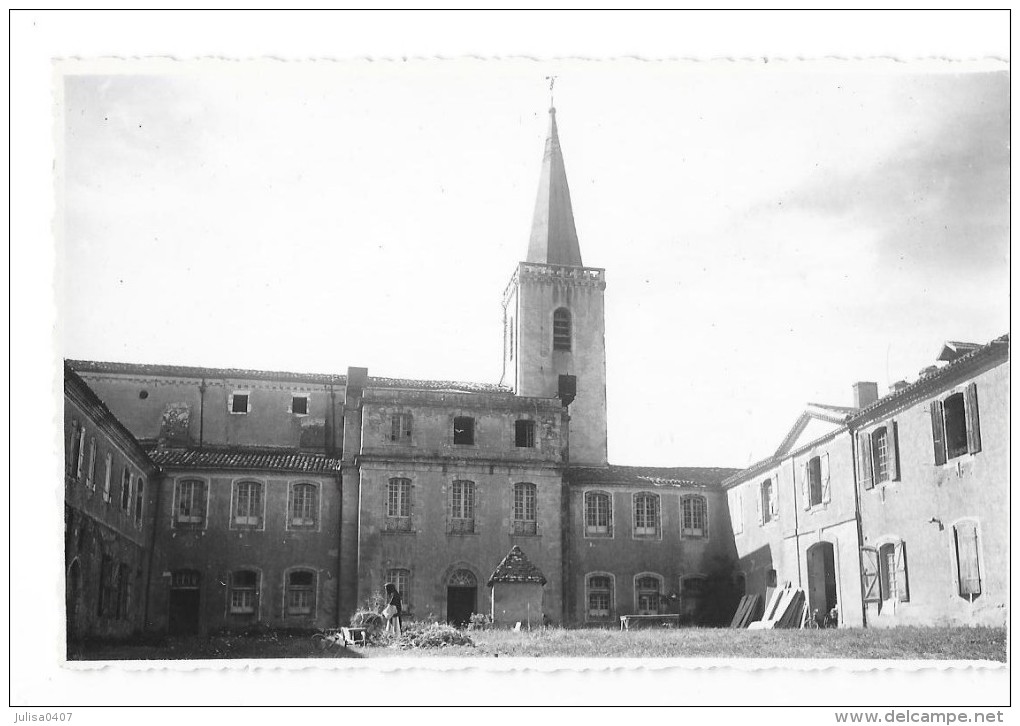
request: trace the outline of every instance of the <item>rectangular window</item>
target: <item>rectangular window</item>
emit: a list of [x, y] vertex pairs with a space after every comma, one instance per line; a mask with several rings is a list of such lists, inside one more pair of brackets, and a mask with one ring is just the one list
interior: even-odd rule
[[888, 438], [886, 429], [883, 427], [876, 430], [872, 436], [873, 467], [874, 479], [876, 483], [884, 482], [889, 480], [888, 454]]
[[681, 531], [682, 535], [690, 537], [707, 537], [707, 504], [705, 498], [700, 496], [687, 496], [682, 499], [682, 516]]
[[176, 492], [175, 527], [202, 527], [204, 523], [206, 506], [206, 487], [205, 482], [197, 480], [183, 480], [176, 483]]
[[93, 436], [90, 441], [86, 482], [86, 487], [91, 490], [95, 490], [96, 457], [97, 455], [97, 446], [95, 438]]
[[393, 583], [401, 597], [401, 603], [402, 609], [405, 613], [410, 610], [411, 604], [411, 574], [409, 569], [396, 568], [387, 570], [386, 577], [386, 582]]
[[659, 536], [659, 501], [658, 496], [651, 494], [636, 494], [634, 498], [634, 537], [654, 538]]
[[120, 506], [122, 510], [126, 511], [129, 509], [131, 502], [131, 475], [130, 470], [126, 464], [123, 470], [121, 489], [121, 495]]
[[300, 395], [296, 394], [292, 396], [291, 409], [291, 413], [298, 415], [308, 415], [308, 403], [309, 397], [306, 395]]
[[475, 508], [475, 484], [470, 481], [454, 481], [451, 486], [450, 502], [451, 510], [450, 532], [457, 534], [466, 534], [475, 532], [474, 512]]
[[136, 525], [140, 527], [142, 523], [144, 503], [144, 479], [140, 477], [137, 480], [135, 494], [135, 511], [134, 516]]
[[113, 458], [111, 453], [107, 453], [105, 460], [105, 472], [103, 494], [104, 501], [108, 503], [112, 500], [111, 486], [112, 484]]
[[453, 443], [456, 445], [473, 445], [475, 434], [475, 421], [473, 417], [459, 416], [454, 418], [453, 431]]
[[296, 528], [314, 528], [317, 523], [318, 488], [314, 484], [301, 483], [292, 485], [290, 496], [290, 526]]
[[636, 585], [636, 590], [637, 610], [639, 615], [660, 614], [660, 583], [657, 577], [642, 577], [637, 580]]
[[591, 537], [612, 537], [612, 504], [611, 495], [605, 492], [586, 492], [584, 501], [585, 509], [585, 535]]
[[391, 531], [411, 531], [411, 480], [404, 478], [394, 478], [389, 480], [387, 492], [387, 515], [386, 530]]
[[391, 415], [391, 425], [390, 438], [391, 442], [399, 442], [410, 443], [412, 431], [412, 415], [409, 413], [397, 413]]
[[518, 483], [513, 486], [513, 518], [512, 522], [513, 534], [520, 535], [537, 535], [537, 493], [536, 486], [532, 483]]
[[250, 410], [250, 392], [246, 391], [234, 391], [229, 400], [229, 410], [231, 414], [247, 414]]
[[262, 486], [261, 482], [246, 481], [235, 484], [235, 501], [233, 522], [236, 526], [245, 527], [261, 527], [263, 507]]
[[535, 445], [535, 422], [531, 420], [526, 420], [523, 419], [515, 421], [515, 446], [519, 448], [533, 448]]

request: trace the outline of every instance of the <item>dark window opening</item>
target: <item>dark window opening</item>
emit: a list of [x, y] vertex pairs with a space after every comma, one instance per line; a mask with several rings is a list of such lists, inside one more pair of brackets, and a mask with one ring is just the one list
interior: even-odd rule
[[767, 478], [761, 485], [761, 512], [763, 524], [771, 522], [776, 517], [775, 504], [772, 480]]
[[766, 575], [765, 579], [767, 588], [773, 588], [777, 587], [777, 571], [771, 568], [766, 571]]
[[946, 436], [946, 445], [948, 458], [958, 457], [968, 452], [968, 437], [964, 395], [959, 392], [946, 398], [943, 405]]
[[553, 321], [553, 346], [554, 350], [563, 351], [569, 351], [572, 349], [571, 342], [571, 314], [566, 308], [559, 308], [554, 312]]
[[809, 499], [811, 507], [822, 503], [823, 495], [821, 464], [820, 457], [813, 457], [808, 462], [807, 468], [809, 484]]
[[531, 420], [517, 420], [515, 423], [515, 446], [521, 448], [531, 448], [535, 446], [535, 422]]
[[231, 614], [255, 614], [257, 605], [257, 588], [258, 576], [256, 572], [250, 571], [239, 571], [232, 574], [231, 579], [229, 610]]
[[248, 413], [249, 394], [242, 394], [236, 393], [233, 394], [231, 410], [232, 413]]
[[307, 415], [308, 411], [308, 396], [293, 396], [292, 401], [292, 413], [299, 415]]
[[391, 414], [391, 425], [390, 440], [393, 442], [399, 442], [403, 440], [410, 440], [412, 432], [412, 416], [408, 413]]
[[307, 571], [296, 571], [289, 574], [287, 586], [287, 615], [312, 615], [314, 608], [315, 580], [314, 573]]
[[454, 430], [453, 443], [459, 445], [470, 445], [474, 444], [474, 427], [475, 423], [472, 417], [459, 416], [454, 418]]

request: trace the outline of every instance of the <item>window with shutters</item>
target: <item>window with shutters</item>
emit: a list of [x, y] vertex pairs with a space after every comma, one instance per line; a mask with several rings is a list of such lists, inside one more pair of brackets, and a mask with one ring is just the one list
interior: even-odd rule
[[760, 502], [761, 522], [763, 525], [773, 521], [776, 517], [777, 512], [776, 508], [775, 493], [772, 479], [770, 478], [762, 482], [760, 486]]
[[592, 573], [586, 576], [586, 619], [596, 621], [607, 621], [612, 618], [614, 607], [614, 579], [612, 575], [607, 573]]
[[250, 412], [250, 391], [235, 390], [229, 397], [228, 404], [228, 409], [231, 414], [246, 414]]
[[229, 604], [229, 613], [237, 615], [253, 615], [257, 612], [258, 598], [258, 573], [250, 570], [234, 571], [230, 577]]
[[520, 419], [515, 421], [515, 446], [518, 448], [533, 448], [535, 445], [535, 424], [534, 420]]
[[309, 395], [305, 394], [293, 394], [291, 403], [290, 412], [295, 415], [299, 416], [303, 416], [308, 414]]
[[233, 515], [231, 519], [232, 528], [260, 529], [263, 523], [264, 505], [263, 486], [261, 482], [253, 481], [242, 481], [234, 483], [234, 500]]
[[659, 496], [652, 493], [643, 492], [633, 495], [633, 537], [638, 538], [658, 538], [660, 534], [660, 506]]
[[968, 454], [978, 453], [981, 449], [981, 443], [977, 384], [972, 382], [962, 391], [955, 392], [939, 400], [932, 401], [930, 407], [935, 465], [941, 465], [952, 459]]
[[207, 506], [207, 497], [206, 482], [195, 479], [185, 479], [176, 481], [175, 491], [174, 528], [204, 528]]
[[132, 479], [129, 467], [125, 465], [122, 472], [120, 507], [120, 508], [125, 511], [129, 509], [131, 502], [131, 483]]
[[970, 520], [958, 522], [954, 527], [954, 539], [956, 556], [958, 587], [958, 594], [971, 602], [982, 593], [982, 584], [980, 554], [980, 547], [978, 522]]
[[387, 518], [385, 526], [387, 532], [408, 532], [412, 531], [411, 522], [412, 507], [411, 498], [411, 483], [410, 479], [399, 477], [389, 479], [387, 490], [386, 511]]
[[743, 510], [742, 503], [743, 497], [741, 488], [734, 488], [729, 491], [728, 498], [729, 511], [731, 522], [731, 529], [736, 536], [743, 533]]
[[460, 480], [452, 481], [450, 489], [450, 508], [449, 533], [454, 534], [471, 534], [475, 532], [475, 482]]
[[553, 349], [557, 351], [570, 351], [572, 348], [572, 321], [570, 311], [565, 308], [559, 308], [554, 312], [553, 319]]
[[394, 568], [386, 570], [386, 582], [393, 583], [401, 597], [401, 606], [403, 614], [407, 614], [411, 609], [411, 605], [412, 601], [411, 596], [412, 592], [411, 587], [411, 570], [404, 568]]
[[288, 526], [292, 529], [315, 529], [318, 523], [319, 489], [315, 484], [299, 482], [291, 484], [290, 493]]
[[105, 469], [103, 495], [104, 501], [108, 503], [112, 501], [112, 494], [111, 489], [112, 485], [113, 463], [113, 457], [111, 453], [107, 453], [105, 460]]
[[465, 416], [458, 416], [454, 418], [453, 429], [453, 443], [456, 445], [473, 445], [475, 437], [475, 422], [474, 418]]
[[815, 506], [821, 504], [823, 500], [823, 487], [821, 463], [821, 457], [815, 456], [810, 459], [807, 463], [808, 491], [808, 499], [810, 506]]
[[94, 436], [90, 440], [88, 458], [88, 464], [86, 478], [86, 488], [94, 492], [95, 486], [96, 462], [97, 454], [97, 444]]
[[909, 595], [905, 544], [902, 541], [882, 544], [878, 549], [878, 568], [880, 593], [882, 601], [895, 601], [904, 602], [909, 601]]
[[888, 461], [888, 439], [886, 427], [880, 427], [871, 434], [872, 442], [872, 462], [874, 479], [876, 483], [884, 482], [889, 480]]
[[609, 493], [598, 491], [588, 491], [584, 495], [585, 537], [613, 537], [612, 518], [612, 498]]
[[708, 536], [708, 515], [707, 500], [701, 495], [690, 495], [682, 498], [681, 503], [681, 533], [683, 537], [700, 538]]
[[660, 614], [660, 607], [662, 587], [661, 576], [646, 573], [636, 576], [635, 581], [635, 606], [638, 615], [651, 615]]
[[525, 535], [530, 536], [537, 535], [537, 489], [534, 483], [521, 482], [513, 485], [513, 508], [512, 533], [516, 535]]
[[286, 589], [286, 616], [314, 616], [316, 600], [316, 573], [311, 570], [292, 570], [287, 574]]
[[857, 477], [863, 489], [869, 490], [878, 484], [900, 480], [900, 467], [898, 445], [898, 425], [896, 420], [889, 420], [869, 432], [863, 431], [857, 434]]
[[390, 441], [394, 443], [403, 443], [408, 444], [411, 442], [412, 430], [412, 414], [408, 413], [395, 413], [390, 415]]

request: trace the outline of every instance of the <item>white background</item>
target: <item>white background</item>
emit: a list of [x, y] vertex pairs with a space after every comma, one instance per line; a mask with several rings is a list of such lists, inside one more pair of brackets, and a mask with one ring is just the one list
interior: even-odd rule
[[[804, 673], [780, 669], [754, 673], [731, 668], [678, 670], [499, 674], [477, 669], [457, 674], [283, 671], [275, 667], [227, 673], [131, 672], [117, 666], [84, 674], [62, 668], [62, 585], [60, 573], [60, 487], [37, 482], [60, 482], [59, 392], [61, 347], [54, 281], [57, 262], [51, 226], [55, 216], [52, 170], [54, 157], [53, 58], [115, 56], [347, 58], [459, 56], [616, 57], [896, 57], [1009, 58], [1008, 22], [1006, 14], [824, 13], [628, 14], [527, 13], [361, 14], [105, 13], [23, 12], [12, 18], [11, 318], [12, 439], [12, 609], [12, 703], [37, 705], [82, 704], [264, 703], [329, 704], [344, 702], [385, 705], [396, 702], [478, 704], [551, 703], [734, 704], [735, 696], [746, 704], [1003, 704], [1008, 680], [1005, 669], [944, 671], [928, 665], [922, 673], [829, 670]], [[538, 169], [520, 181], [532, 198]], [[564, 138], [568, 175], [572, 165], [570, 139]], [[131, 714], [114, 711], [103, 718], [129, 721]], [[415, 370], [384, 371], [393, 375], [419, 375]], [[54, 523], [49, 530], [37, 526], [40, 520]], [[529, 151], [536, 167], [539, 150]], [[244, 361], [214, 363], [244, 366]]]

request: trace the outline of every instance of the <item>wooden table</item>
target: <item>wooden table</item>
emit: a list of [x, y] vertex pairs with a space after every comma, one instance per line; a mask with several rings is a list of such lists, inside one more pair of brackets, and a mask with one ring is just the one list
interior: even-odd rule
[[679, 627], [679, 614], [666, 614], [664, 615], [628, 615], [620, 616], [620, 627], [621, 631], [629, 630], [633, 623], [636, 629], [643, 624], [660, 624], [664, 626], [675, 627]]

